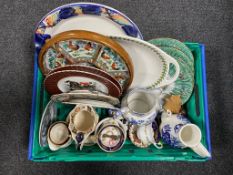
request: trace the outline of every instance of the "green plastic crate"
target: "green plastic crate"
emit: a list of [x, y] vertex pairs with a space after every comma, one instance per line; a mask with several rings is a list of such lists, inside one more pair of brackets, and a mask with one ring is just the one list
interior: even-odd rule
[[[163, 149], [159, 150], [152, 146], [144, 149], [136, 147], [128, 139], [120, 151], [112, 153], [103, 152], [97, 145], [88, 147], [84, 147], [82, 151], [76, 150], [75, 145], [73, 144], [66, 148], [53, 152], [47, 147], [43, 148], [39, 147], [38, 134], [40, 122], [43, 110], [49, 100], [49, 96], [44, 89], [43, 84], [43, 77], [41, 72], [38, 68], [37, 63], [38, 56], [35, 53], [34, 76], [33, 99], [32, 105], [31, 122], [30, 128], [29, 149], [28, 158], [31, 160], [40, 162], [63, 161], [199, 161], [205, 161], [211, 158], [201, 158], [191, 150], [189, 148], [183, 149], [175, 149], [165, 144]], [[207, 101], [206, 79], [205, 68], [205, 56], [204, 45], [196, 43], [185, 43], [193, 53], [195, 61], [195, 83], [198, 89], [198, 95], [193, 92], [191, 97], [185, 106], [190, 120], [199, 126], [202, 132], [202, 143], [211, 152], [209, 124]], [[64, 120], [69, 112], [74, 106], [72, 105], [68, 105], [58, 104], [58, 120]], [[105, 110], [97, 109], [97, 111], [102, 118], [107, 115]], [[199, 107], [200, 113], [197, 117], [196, 110], [196, 101], [199, 100]]]

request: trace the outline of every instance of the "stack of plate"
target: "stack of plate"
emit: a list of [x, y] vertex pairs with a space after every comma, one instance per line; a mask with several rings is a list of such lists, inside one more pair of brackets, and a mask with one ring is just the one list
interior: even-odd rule
[[[51, 95], [55, 94], [66, 93], [75, 90], [88, 90], [91, 92], [99, 92], [113, 97], [118, 98], [129, 88], [138, 88], [136, 87], [151, 89], [165, 86], [170, 84], [176, 80], [179, 74], [179, 65], [175, 59], [164, 52], [159, 48], [154, 45], [142, 40], [142, 36], [137, 26], [127, 17], [118, 11], [112, 8], [103, 5], [91, 3], [76, 3], [63, 6], [56, 9], [44, 17], [39, 24], [36, 30], [35, 37], [36, 48], [39, 53], [39, 65], [43, 73], [46, 77], [44, 82], [47, 90]], [[168, 79], [169, 75], [169, 65], [172, 64], [175, 69], [174, 75]]]

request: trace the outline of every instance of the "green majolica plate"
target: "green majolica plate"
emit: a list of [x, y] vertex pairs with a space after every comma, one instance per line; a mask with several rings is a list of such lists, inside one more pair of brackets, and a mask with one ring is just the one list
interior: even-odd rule
[[[191, 96], [194, 84], [194, 73], [193, 60], [192, 60], [179, 49], [174, 48], [176, 47], [162, 46], [164, 47], [159, 46], [162, 50], [177, 60], [179, 64], [180, 68], [180, 73], [178, 79], [173, 83], [169, 85], [164, 89], [164, 93], [167, 94], [175, 95], [179, 95], [181, 96], [182, 104], [184, 104], [190, 97]], [[175, 73], [175, 69], [173, 65], [170, 66], [169, 75], [171, 76]], [[150, 43], [154, 44], [153, 40], [150, 41]], [[158, 46], [157, 44], [154, 45]]]
[[152, 43], [157, 46], [160, 47], [170, 47], [175, 48], [181, 51], [182, 52], [192, 60], [192, 61], [194, 65], [194, 58], [192, 53], [188, 47], [183, 43], [175, 39], [169, 38], [156, 38], [158, 39], [154, 39], [150, 40], [150, 43]]

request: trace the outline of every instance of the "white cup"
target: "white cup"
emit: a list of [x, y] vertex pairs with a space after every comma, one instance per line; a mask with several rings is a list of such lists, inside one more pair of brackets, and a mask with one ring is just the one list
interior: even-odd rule
[[[162, 149], [163, 147], [163, 146], [160, 142], [156, 142], [155, 137], [155, 132], [153, 128], [152, 129], [152, 124], [148, 124], [150, 125], [143, 125], [138, 127], [137, 132], [137, 136], [141, 141], [144, 145], [148, 145], [148, 147], [151, 143], [152, 144], [158, 149]], [[157, 129], [158, 131], [158, 128]]]

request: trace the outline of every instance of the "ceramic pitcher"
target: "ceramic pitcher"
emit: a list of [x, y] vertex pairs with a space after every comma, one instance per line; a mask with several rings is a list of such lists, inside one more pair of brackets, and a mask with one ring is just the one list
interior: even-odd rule
[[160, 98], [153, 92], [148, 90], [142, 89], [137, 89], [139, 88], [131, 90], [128, 94], [126, 94], [122, 100], [121, 106], [120, 110], [123, 116], [130, 124], [139, 125], [147, 125], [153, 122], [156, 117], [158, 112], [161, 108]]
[[161, 137], [166, 144], [168, 144], [173, 147], [178, 148], [184, 148], [188, 147], [190, 148], [201, 157], [211, 157], [211, 156], [207, 149], [202, 145], [201, 140], [202, 135], [200, 130], [197, 126], [193, 124], [184, 116], [180, 114], [173, 114], [169, 111], [167, 112], [163, 112], [161, 118], [160, 131]]

